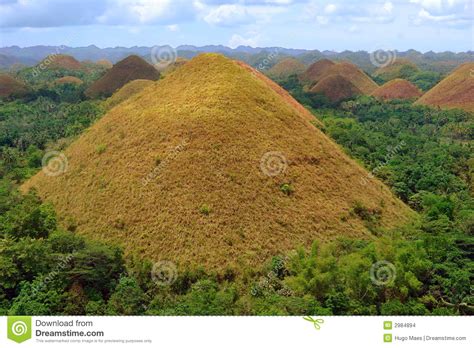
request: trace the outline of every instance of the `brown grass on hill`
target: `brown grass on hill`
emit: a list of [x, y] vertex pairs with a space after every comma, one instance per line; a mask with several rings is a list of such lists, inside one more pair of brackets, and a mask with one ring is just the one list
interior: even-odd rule
[[48, 69], [52, 70], [59, 69], [76, 70], [80, 70], [82, 67], [81, 63], [73, 57], [68, 55], [58, 54], [53, 54], [48, 56], [41, 62], [37, 66], [43, 69]]
[[113, 67], [113, 65], [109, 60], [105, 59], [101, 59], [96, 62], [97, 66], [98, 65], [106, 68], [109, 69]]
[[132, 96], [140, 92], [145, 88], [155, 83], [153, 82], [155, 81], [139, 79], [135, 80], [129, 82], [117, 91], [109, 98], [104, 102], [104, 107], [108, 110], [126, 100]]
[[181, 57], [177, 57], [176, 61], [173, 62], [166, 66], [162, 68], [157, 68], [157, 69], [163, 77], [169, 74], [178, 68], [182, 66], [188, 62], [189, 60], [185, 58]]
[[114, 92], [124, 86], [127, 82], [138, 79], [154, 80], [158, 80], [160, 75], [158, 71], [151, 65], [141, 58], [135, 55], [131, 55], [116, 64], [110, 69], [106, 73], [103, 77], [96, 81], [86, 90], [85, 94], [90, 98], [107, 97], [111, 96]]
[[304, 107], [293, 98], [289, 92], [284, 89], [279, 85], [259, 71], [250, 66], [243, 62], [239, 61], [234, 62], [247, 70], [251, 72], [251, 74], [262, 81], [270, 88], [275, 92], [290, 106], [295, 109], [295, 110], [300, 116], [314, 124], [322, 125], [322, 123], [316, 118]]
[[409, 69], [413, 71], [417, 71], [419, 70], [416, 64], [405, 58], [397, 58], [390, 64], [386, 66], [382, 67], [378, 69], [374, 72], [374, 76], [382, 77], [385, 81], [391, 80], [397, 78], [403, 78], [403, 69]]
[[322, 78], [316, 85], [312, 87], [310, 91], [313, 93], [320, 93], [326, 96], [331, 102], [336, 102], [359, 95], [363, 94], [361, 90], [356, 87], [353, 83], [344, 77], [338, 74], [332, 74]]
[[304, 73], [300, 75], [300, 80], [304, 83], [309, 84], [313, 84], [321, 79], [326, 73], [327, 69], [337, 64], [328, 59], [322, 59], [310, 65]]
[[[378, 86], [375, 82], [353, 63], [346, 61], [335, 63], [328, 60], [321, 60], [312, 65], [301, 77], [301, 81], [306, 84], [311, 88], [324, 78], [333, 75], [339, 75], [341, 76], [353, 84], [362, 93], [360, 94], [368, 95], [374, 91]], [[337, 95], [337, 92], [333, 93]]]
[[217, 54], [204, 54], [195, 58], [163, 79], [113, 108], [65, 151], [68, 161], [68, 170], [59, 176], [47, 176], [41, 171], [23, 186], [23, 191], [35, 187], [42, 198], [54, 204], [62, 221], [74, 221], [78, 233], [97, 239], [119, 243], [129, 252], [156, 260], [170, 260], [180, 265], [197, 264], [221, 271], [229, 266], [239, 272], [248, 266], [262, 263], [270, 256], [292, 249], [299, 245], [308, 246], [316, 239], [323, 241], [341, 237], [373, 238], [365, 222], [353, 210], [355, 204], [380, 217], [381, 226], [389, 227], [403, 223], [414, 213], [393, 195], [387, 187], [377, 180], [362, 181], [369, 174], [351, 159], [334, 143], [274, 89], [270, 87], [267, 80], [250, 68]]
[[460, 108], [470, 112], [474, 111], [474, 63], [464, 63], [422, 96], [421, 98], [417, 100], [416, 104], [420, 104], [449, 109], [450, 108]]
[[83, 81], [80, 79], [76, 77], [72, 76], [67, 76], [56, 79], [54, 82], [54, 84], [58, 85], [63, 84], [72, 84], [79, 85], [83, 84]]
[[0, 74], [0, 98], [23, 97], [28, 91], [28, 87], [22, 82], [17, 80], [11, 76], [6, 74]]
[[375, 82], [353, 63], [344, 61], [337, 64], [329, 68], [326, 72], [326, 76], [333, 74], [338, 74], [342, 76], [349, 81], [356, 87], [365, 95], [370, 95], [378, 86]]
[[306, 66], [300, 61], [294, 58], [290, 57], [289, 58], [285, 58], [281, 60], [268, 70], [267, 75], [272, 78], [279, 79], [283, 79], [287, 78], [292, 75], [300, 75], [306, 71]]
[[415, 99], [419, 97], [423, 94], [420, 89], [407, 80], [397, 78], [386, 83], [375, 90], [372, 94], [372, 96], [386, 100], [399, 99]]

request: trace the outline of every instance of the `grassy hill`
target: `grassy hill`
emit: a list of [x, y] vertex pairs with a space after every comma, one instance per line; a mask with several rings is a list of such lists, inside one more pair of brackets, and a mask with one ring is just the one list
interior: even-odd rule
[[460, 108], [469, 111], [474, 111], [474, 63], [464, 63], [450, 74], [421, 97], [416, 103], [420, 104], [449, 109], [450, 108]]
[[339, 74], [331, 74], [324, 77], [312, 87], [310, 91], [314, 93], [319, 93], [325, 95], [330, 101], [335, 102], [352, 97], [363, 94], [361, 90], [355, 86], [352, 82]]
[[383, 99], [387, 100], [396, 99], [415, 99], [421, 96], [422, 93], [417, 87], [407, 80], [396, 78], [386, 83], [375, 90], [372, 94], [372, 96]]
[[303, 63], [296, 59], [291, 57], [289, 58], [285, 58], [281, 60], [268, 70], [267, 75], [275, 79], [282, 79], [287, 78], [292, 75], [298, 75], [306, 71], [306, 67]]
[[79, 85], [83, 84], [83, 81], [80, 79], [76, 77], [72, 76], [67, 76], [56, 79], [54, 82], [54, 84], [58, 85], [65, 84], [70, 84]]
[[81, 63], [71, 56], [62, 54], [53, 54], [48, 56], [40, 62], [37, 66], [43, 69], [58, 70], [56, 69], [75, 70], [80, 70], [82, 67]]
[[373, 75], [380, 78], [385, 81], [392, 80], [398, 78], [405, 78], [419, 71], [418, 67], [414, 63], [409, 60], [405, 58], [397, 58], [395, 61], [388, 65], [380, 68], [375, 71]]
[[24, 95], [28, 92], [28, 87], [24, 83], [17, 80], [11, 76], [6, 74], [0, 74], [0, 98], [20, 97]]
[[309, 246], [314, 239], [325, 241], [341, 237], [373, 238], [371, 224], [387, 227], [404, 223], [413, 212], [395, 197], [388, 188], [376, 179], [364, 180], [369, 174], [310, 122], [311, 116], [286, 92], [254, 69], [216, 54], [205, 54], [197, 57], [156, 83], [113, 108], [64, 152], [69, 162], [67, 170], [59, 176], [48, 176], [41, 171], [23, 186], [24, 191], [36, 187], [40, 196], [55, 206], [64, 225], [73, 225], [79, 233], [93, 238], [122, 244], [127, 252], [157, 260], [171, 260], [181, 265], [189, 263], [221, 270], [231, 266], [241, 270], [261, 263], [271, 256], [300, 245]]
[[327, 69], [337, 64], [328, 59], [321, 59], [310, 65], [305, 72], [301, 74], [300, 78], [303, 83], [308, 84], [312, 84], [320, 80], [326, 73]]
[[[345, 61], [337, 63], [324, 59], [313, 64], [308, 68], [306, 72], [302, 74], [300, 78], [303, 84], [313, 87], [319, 82], [321, 81], [326, 77], [332, 76], [329, 80], [337, 86], [344, 86], [345, 90], [340, 92], [336, 91], [330, 93], [333, 96], [340, 94], [345, 96], [350, 88], [351, 89], [347, 83], [344, 83], [340, 77], [348, 81], [362, 94], [368, 95], [374, 91], [378, 86], [370, 77], [365, 74], [362, 70], [352, 63]], [[341, 76], [337, 78], [336, 76]]]
[[159, 79], [160, 74], [154, 67], [138, 56], [132, 55], [115, 64], [112, 68], [107, 71], [103, 77], [96, 81], [86, 90], [85, 94], [90, 98], [107, 97], [111, 96], [116, 91], [130, 81], [139, 79], [154, 80]]
[[117, 91], [109, 98], [104, 102], [105, 109], [109, 109], [119, 104], [125, 100], [136, 94], [140, 92], [145, 88], [153, 84], [153, 81], [149, 80], [137, 79], [139, 80], [134, 80], [129, 82]]

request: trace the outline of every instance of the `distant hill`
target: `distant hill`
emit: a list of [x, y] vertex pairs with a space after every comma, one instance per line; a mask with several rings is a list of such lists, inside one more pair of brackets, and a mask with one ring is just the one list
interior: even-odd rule
[[382, 227], [395, 226], [406, 222], [413, 214], [386, 186], [375, 178], [364, 184], [369, 173], [349, 157], [329, 138], [311, 122], [317, 120], [281, 88], [256, 70], [241, 62], [237, 62], [216, 54], [203, 54], [195, 58], [164, 78], [113, 108], [65, 150], [69, 168], [61, 175], [49, 176], [41, 171], [23, 186], [23, 191], [35, 187], [40, 197], [54, 205], [63, 224], [73, 220], [77, 233], [96, 239], [115, 242], [124, 246], [127, 253], [134, 253], [153, 260], [170, 260], [180, 265], [197, 264], [210, 269], [221, 270], [231, 267], [239, 272], [263, 262], [273, 255], [290, 250], [299, 245], [308, 246], [315, 240], [325, 241], [342, 237], [375, 238], [360, 215], [360, 209], [375, 216]]
[[323, 77], [312, 87], [310, 91], [314, 93], [319, 93], [325, 95], [329, 100], [333, 102], [337, 102], [341, 100], [364, 94], [358, 87], [357, 87], [348, 79], [339, 74], [330, 74]]
[[[256, 47], [240, 46], [234, 49], [221, 45], [212, 45], [199, 47], [191, 45], [182, 45], [175, 48], [179, 56], [190, 59], [201, 53], [208, 52], [221, 53], [231, 58], [241, 60], [255, 67], [263, 63], [266, 69], [278, 62], [275, 58], [294, 57], [308, 65], [318, 60], [326, 58], [336, 61], [349, 60], [367, 73], [373, 73], [377, 68], [371, 61], [369, 52], [363, 51], [347, 51], [340, 52], [284, 48], [280, 47]], [[113, 63], [117, 62], [130, 55], [137, 55], [142, 57], [151, 55], [152, 47], [141, 46], [129, 47], [118, 47], [100, 48], [94, 45], [83, 47], [53, 46], [37, 46], [21, 48], [17, 46], [13, 46], [0, 48], [0, 54], [15, 57], [24, 65], [33, 65], [52, 54], [64, 54], [73, 56], [79, 61], [89, 60], [94, 61], [101, 59], [107, 59]], [[464, 62], [474, 61], [474, 52], [428, 52], [424, 53], [414, 50], [409, 50], [404, 52], [396, 51], [390, 53], [398, 58], [406, 59], [415, 64], [422, 70], [434, 71], [444, 73], [449, 72]]]
[[327, 59], [323, 59], [312, 64], [300, 77], [301, 82], [313, 93], [319, 93], [324, 95], [333, 102], [337, 102], [341, 100], [359, 95], [370, 95], [378, 86], [374, 81], [359, 68], [355, 65], [346, 61], [336, 63]]
[[416, 103], [419, 104], [449, 109], [450, 108], [460, 108], [469, 111], [474, 111], [474, 63], [465, 63], [459, 67], [422, 96]]
[[113, 66], [112, 62], [108, 61], [110, 60], [105, 59], [101, 59], [97, 61], [96, 64], [104, 67], [108, 69], [112, 68]]
[[49, 55], [36, 66], [42, 69], [56, 70], [57, 69], [76, 70], [80, 70], [82, 67], [81, 63], [71, 56], [62, 54], [55, 55]]
[[90, 98], [107, 97], [111, 96], [116, 91], [130, 81], [139, 79], [154, 80], [158, 80], [160, 76], [159, 72], [154, 67], [138, 56], [132, 55], [119, 62], [106, 72], [104, 76], [95, 82], [86, 90], [85, 94]]
[[322, 59], [315, 62], [309, 66], [305, 72], [301, 74], [300, 78], [303, 83], [309, 84], [313, 84], [320, 80], [324, 76], [327, 74], [327, 70], [331, 67], [335, 65], [335, 63], [328, 59]]
[[298, 75], [302, 73], [306, 70], [306, 66], [298, 60], [294, 58], [288, 57], [290, 58], [285, 58], [281, 60], [272, 67], [267, 71], [267, 75], [275, 79], [283, 79], [287, 78], [292, 75]]
[[384, 67], [379, 68], [374, 72], [374, 76], [379, 77], [385, 81], [392, 80], [396, 78], [406, 78], [410, 76], [419, 71], [419, 68], [414, 63], [409, 60], [405, 58], [399, 58], [392, 63]]
[[67, 76], [56, 79], [54, 82], [54, 84], [58, 85], [65, 84], [70, 84], [79, 85], [83, 84], [83, 81], [80, 79], [76, 77], [72, 76]]
[[422, 95], [422, 91], [410, 82], [406, 80], [397, 78], [389, 81], [375, 90], [372, 94], [372, 96], [386, 100], [399, 99], [416, 99]]
[[6, 74], [0, 74], [0, 98], [5, 99], [19, 97], [21, 97], [28, 93], [28, 87], [22, 82], [17, 80], [11, 76]]

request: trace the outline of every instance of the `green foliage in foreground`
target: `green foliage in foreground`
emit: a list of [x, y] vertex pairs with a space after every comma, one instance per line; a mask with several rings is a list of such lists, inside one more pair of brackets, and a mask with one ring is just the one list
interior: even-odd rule
[[[398, 102], [382, 103], [368, 97], [346, 102], [336, 108], [317, 110], [326, 131], [350, 154], [388, 184], [396, 194], [420, 214], [420, 221], [394, 231], [374, 231], [381, 238], [366, 241], [343, 239], [322, 245], [315, 243], [309, 251], [301, 248], [287, 255], [276, 256], [260, 269], [248, 269], [237, 275], [231, 268], [222, 274], [211, 273], [201, 269], [181, 269], [169, 283], [155, 282], [152, 276], [153, 264], [133, 257], [125, 259], [119, 248], [86, 240], [74, 233], [74, 225], [67, 232], [58, 228], [55, 211], [32, 194], [20, 195], [16, 185], [40, 167], [43, 150], [48, 144], [78, 134], [101, 114], [94, 103], [58, 104], [65, 114], [45, 117], [38, 110], [42, 100], [27, 103], [15, 102], [0, 104], [0, 171], [2, 175], [0, 182], [0, 315], [72, 315], [312, 315], [317, 314], [446, 315], [473, 314], [474, 308], [472, 293], [473, 262], [474, 204], [471, 194], [473, 116], [460, 111], [439, 111]], [[353, 212], [367, 222], [376, 217], [360, 204], [356, 204]], [[309, 98], [298, 88], [299, 95], [311, 108], [323, 105], [322, 100]], [[291, 189], [285, 186], [281, 192], [291, 195]], [[368, 176], [366, 184], [370, 186], [372, 178]]]

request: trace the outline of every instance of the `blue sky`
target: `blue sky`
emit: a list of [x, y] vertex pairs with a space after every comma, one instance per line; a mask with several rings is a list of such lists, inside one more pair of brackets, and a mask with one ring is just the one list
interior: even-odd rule
[[94, 44], [100, 47], [169, 45], [191, 44], [196, 45], [221, 44], [233, 47], [240, 45], [261, 46], [279, 46], [293, 48], [346, 50], [409, 49], [443, 51], [447, 50], [458, 51], [474, 50], [474, 37], [473, 28], [474, 14], [472, 0], [371, 0], [365, 1], [345, 0], [163, 0], [0, 0], [0, 46], [64, 45], [73, 46], [85, 46]]

